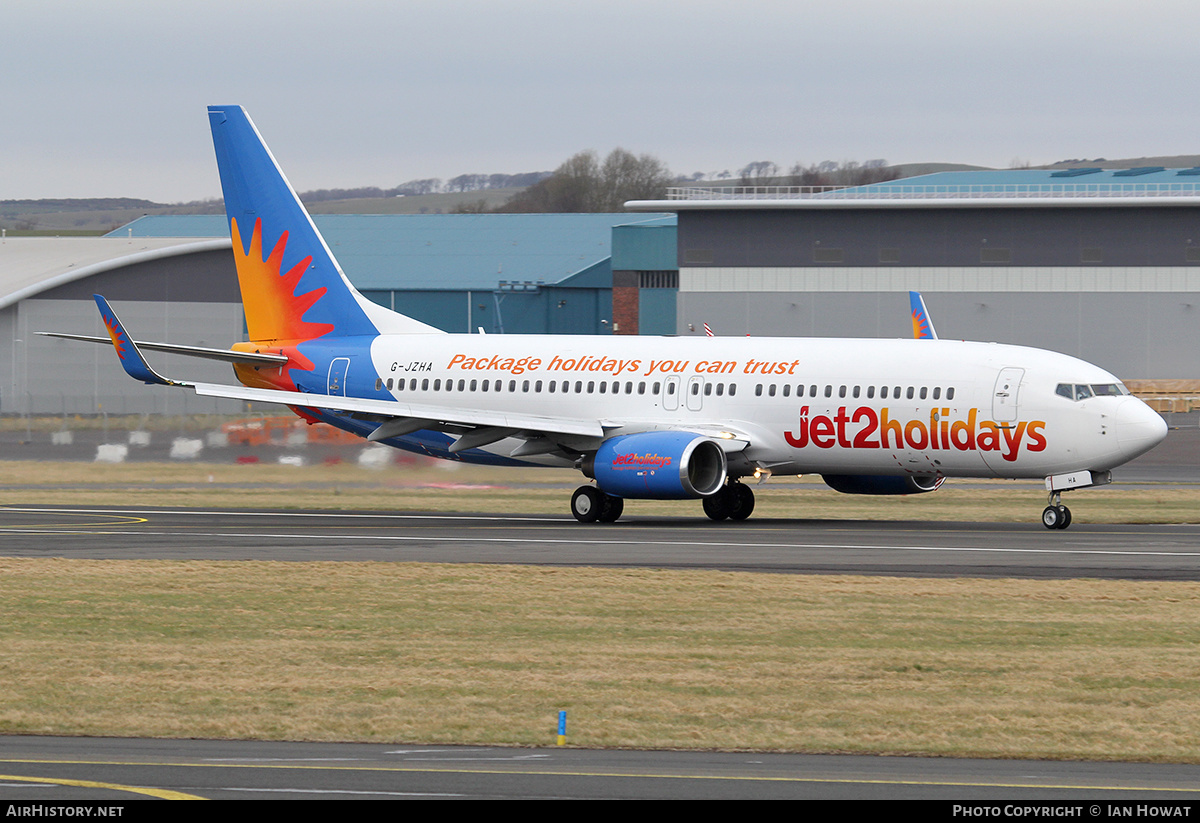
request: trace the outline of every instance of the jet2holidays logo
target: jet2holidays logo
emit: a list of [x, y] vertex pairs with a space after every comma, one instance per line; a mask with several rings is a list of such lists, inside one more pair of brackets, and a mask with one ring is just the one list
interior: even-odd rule
[[977, 451], [1000, 452], [1005, 461], [1015, 461], [1023, 444], [1028, 452], [1040, 452], [1046, 449], [1045, 421], [1037, 420], [1002, 425], [990, 420], [979, 420], [979, 409], [969, 409], [965, 419], [953, 419], [949, 407], [931, 409], [929, 420], [893, 418], [888, 408], [859, 407], [850, 412], [842, 405], [833, 416], [821, 415], [810, 416], [810, 406], [803, 406], [800, 411], [798, 432], [784, 431], [784, 437], [790, 446], [800, 449], [812, 446], [822, 449], [891, 449]]

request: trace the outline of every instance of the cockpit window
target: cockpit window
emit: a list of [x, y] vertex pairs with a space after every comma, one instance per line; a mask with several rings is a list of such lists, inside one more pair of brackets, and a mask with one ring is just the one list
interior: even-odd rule
[[1130, 394], [1129, 390], [1121, 383], [1107, 384], [1069, 384], [1063, 383], [1056, 386], [1056, 394], [1071, 400], [1080, 401], [1093, 397], [1110, 396], [1120, 396]]

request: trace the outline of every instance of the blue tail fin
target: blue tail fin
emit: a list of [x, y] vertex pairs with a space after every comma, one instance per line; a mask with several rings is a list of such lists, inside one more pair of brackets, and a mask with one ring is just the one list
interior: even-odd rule
[[347, 279], [247, 114], [240, 106], [212, 106], [208, 110], [234, 251], [249, 335], [256, 342], [297, 344], [328, 336], [375, 335], [381, 333], [437, 333], [437, 329], [374, 304], [356, 291]]

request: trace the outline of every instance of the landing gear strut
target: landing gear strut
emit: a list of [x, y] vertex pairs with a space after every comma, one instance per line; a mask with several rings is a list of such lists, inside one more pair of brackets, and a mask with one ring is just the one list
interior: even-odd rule
[[1069, 508], [1061, 504], [1061, 493], [1052, 491], [1048, 496], [1048, 505], [1044, 510], [1042, 516], [1043, 525], [1048, 529], [1066, 529], [1072, 523], [1072, 516]]
[[730, 480], [715, 494], [703, 499], [703, 508], [706, 515], [714, 521], [720, 521], [727, 518], [736, 521], [744, 520], [749, 517], [755, 507], [755, 500], [753, 490], [749, 487], [735, 480]]
[[573, 494], [571, 502], [571, 510], [574, 517], [580, 522], [615, 522], [623, 512], [623, 498], [613, 496], [605, 493], [593, 486], [587, 485], [578, 488]]

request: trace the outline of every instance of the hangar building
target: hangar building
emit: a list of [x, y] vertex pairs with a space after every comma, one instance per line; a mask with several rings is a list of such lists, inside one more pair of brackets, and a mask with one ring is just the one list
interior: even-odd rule
[[906, 290], [922, 291], [941, 337], [1024, 344], [1064, 352], [1099, 364], [1123, 378], [1200, 378], [1200, 169], [1153, 168], [1122, 170], [1013, 171], [943, 173], [842, 190], [783, 188], [681, 188], [669, 190], [668, 200], [631, 202], [629, 209], [678, 213], [678, 326], [681, 334], [700, 333], [706, 321], [717, 334], [856, 337], [910, 336]]
[[[38, 330], [104, 335], [92, 294], [104, 294], [137, 339], [224, 348], [246, 335], [226, 219], [221, 215], [145, 216], [104, 238], [3, 237], [0, 241], [0, 414], [237, 413], [244, 405], [165, 388], [141, 386], [123, 375], [109, 347], [40, 337]], [[351, 281], [370, 299], [450, 332], [607, 334], [612, 331], [613, 256], [633, 271], [647, 267], [638, 262], [655, 246], [639, 239], [637, 224], [659, 227], [657, 259], [675, 255], [674, 215], [584, 214], [526, 215], [318, 215], [313, 218]], [[151, 360], [164, 374], [211, 382], [229, 382], [234, 378], [226, 364], [169, 355], [151, 355]], [[654, 301], [657, 290], [648, 288], [641, 298], [648, 327], [674, 332], [674, 289], [666, 301]]]

